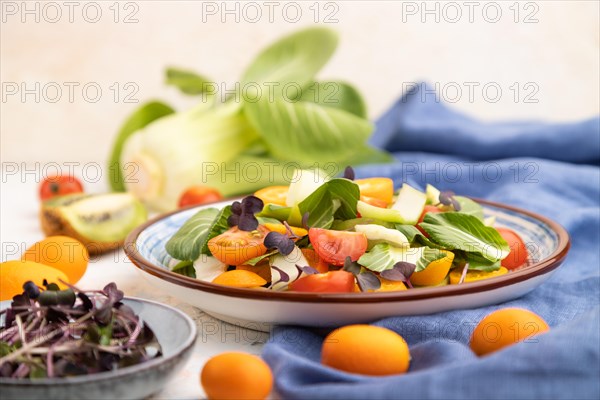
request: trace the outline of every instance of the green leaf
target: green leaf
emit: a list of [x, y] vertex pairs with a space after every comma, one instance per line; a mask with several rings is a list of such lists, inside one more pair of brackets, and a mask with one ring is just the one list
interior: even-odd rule
[[[337, 46], [338, 37], [334, 30], [320, 27], [315, 27], [302, 30], [280, 39], [265, 49], [257, 56], [244, 73], [242, 79], [242, 86], [252, 83], [265, 84], [263, 83], [275, 84], [276, 93], [280, 93], [281, 89], [289, 83], [303, 87], [313, 81], [315, 75], [327, 62], [333, 54]], [[263, 93], [269, 88], [263, 87]]]
[[8, 342], [4, 341], [0, 341], [0, 358], [5, 356], [11, 353], [16, 350], [17, 350], [17, 346], [13, 345], [10, 345]]
[[187, 221], [184, 224], [169, 240], [165, 245], [167, 253], [177, 260], [186, 261], [193, 261], [198, 258], [209, 234], [220, 212], [217, 208], [207, 208], [199, 211]]
[[368, 218], [362, 217], [358, 218], [343, 220], [334, 220], [334, 221], [330, 229], [343, 231], [344, 230], [354, 230], [355, 225], [362, 225], [373, 224], [382, 226], [388, 228], [394, 228], [394, 224], [388, 222], [373, 218]]
[[181, 261], [175, 265], [171, 270], [173, 272], [186, 276], [194, 278], [196, 278], [196, 275], [193, 261]]
[[207, 90], [208, 84], [213, 83], [209, 79], [192, 71], [170, 67], [166, 71], [166, 84], [177, 87], [182, 92], [189, 95], [197, 95], [201, 94]]
[[440, 248], [443, 246], [440, 246], [428, 239], [422, 232], [418, 230], [416, 226], [412, 225], [396, 224], [395, 228], [404, 234], [412, 245], [416, 244], [417, 245], [421, 245], [430, 247], [435, 248]]
[[474, 253], [465, 253], [465, 260], [469, 263], [468, 270], [476, 270], [488, 272], [494, 271], [498, 270], [501, 266], [501, 261], [496, 261], [494, 262], [486, 259], [478, 254]]
[[202, 247], [201, 253], [206, 255], [213, 256], [208, 247], [208, 241], [213, 238], [223, 233], [229, 229], [228, 220], [232, 213], [231, 206], [225, 206], [219, 213], [209, 230], [209, 232], [203, 242]]
[[46, 370], [44, 368], [37, 365], [33, 365], [35, 366], [32, 366], [29, 374], [29, 378], [34, 379], [39, 379], [46, 378], [47, 376]]
[[483, 221], [484, 217], [483, 207], [476, 202], [466, 197], [460, 196], [454, 196], [454, 199], [460, 204], [461, 208], [459, 212], [461, 213], [468, 214], [472, 215]]
[[262, 96], [258, 101], [246, 104], [244, 109], [249, 121], [265, 141], [268, 148], [273, 156], [281, 160], [308, 163], [318, 160], [324, 160], [335, 162], [349, 159], [366, 146], [366, 142], [373, 129], [373, 125], [367, 120], [342, 110], [323, 106], [309, 102], [291, 102], [280, 98], [270, 99], [266, 96]]
[[265, 253], [266, 254], [251, 259], [245, 262], [244, 264], [252, 266], [256, 265], [265, 259], [267, 259], [272, 256], [279, 253], [279, 251], [277, 250], [273, 250], [273, 251]]
[[426, 247], [406, 248], [401, 248], [392, 246], [387, 243], [376, 244], [369, 252], [364, 254], [359, 258], [358, 263], [368, 269], [376, 272], [380, 272], [385, 270], [392, 269], [396, 263], [402, 261], [417, 265]]
[[125, 190], [123, 171], [120, 159], [123, 147], [126, 141], [132, 134], [154, 121], [165, 116], [176, 112], [171, 107], [161, 102], [153, 101], [143, 105], [132, 114], [129, 117], [122, 126], [113, 144], [112, 151], [109, 160], [108, 167], [109, 175], [109, 185], [113, 191], [123, 192]]
[[485, 226], [482, 221], [472, 215], [456, 212], [435, 213], [427, 213], [423, 222], [418, 225], [429, 234], [432, 241], [447, 249], [452, 250], [456, 249], [480, 254], [489, 261], [495, 262], [504, 258], [509, 254], [510, 248], [506, 242], [494, 228]]
[[366, 105], [361, 95], [358, 90], [348, 83], [339, 81], [325, 81], [323, 82], [315, 82], [302, 90], [300, 101], [304, 101], [316, 103], [326, 107], [336, 108], [350, 113], [362, 118], [367, 118], [367, 112]]
[[335, 178], [325, 183], [305, 199], [298, 204], [300, 215], [309, 214], [308, 223], [309, 227], [329, 228], [333, 224], [334, 218], [345, 220], [356, 218], [357, 214], [356, 207], [360, 195], [360, 191], [358, 185], [349, 180], [341, 178]]

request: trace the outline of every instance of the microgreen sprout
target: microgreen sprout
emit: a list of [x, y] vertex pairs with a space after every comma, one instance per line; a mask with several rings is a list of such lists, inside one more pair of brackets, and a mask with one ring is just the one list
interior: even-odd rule
[[416, 265], [408, 262], [401, 261], [394, 264], [393, 268], [383, 271], [379, 274], [382, 278], [393, 281], [399, 281], [405, 283], [409, 288], [413, 288], [413, 287], [410, 281], [410, 277], [413, 273], [415, 271]]
[[99, 290], [84, 292], [72, 285], [62, 282], [68, 289], [61, 290], [55, 283], [44, 282], [45, 291], [29, 281], [23, 285], [24, 292], [13, 297], [10, 307], [0, 312], [6, 316], [0, 329], [0, 377], [27, 378], [62, 377], [91, 374], [115, 369], [143, 362], [161, 355], [161, 348], [153, 333], [128, 306], [122, 303], [123, 293], [112, 283]]
[[257, 229], [259, 224], [257, 219], [254, 214], [262, 211], [264, 205], [261, 199], [255, 196], [246, 196], [241, 202], [237, 201], [234, 202], [231, 207], [232, 215], [230, 215], [227, 222], [230, 227], [237, 226], [240, 230], [249, 232]]
[[344, 262], [343, 270], [352, 273], [355, 277], [358, 285], [360, 289], [364, 292], [370, 290], [378, 290], [381, 286], [381, 282], [379, 278], [372, 272], [364, 269], [356, 262], [351, 260], [351, 259], [348, 255]]
[[459, 211], [461, 210], [461, 206], [459, 202], [454, 198], [455, 194], [454, 192], [450, 191], [444, 191], [439, 193], [439, 200], [440, 204], [447, 206], [453, 205], [452, 206], [455, 211]]
[[355, 173], [352, 167], [351, 166], [347, 166], [344, 171], [343, 178], [351, 180], [355, 180]]

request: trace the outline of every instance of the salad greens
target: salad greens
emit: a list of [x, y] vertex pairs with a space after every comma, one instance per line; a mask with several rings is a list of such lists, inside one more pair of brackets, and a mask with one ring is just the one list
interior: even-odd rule
[[[241, 269], [250, 277], [259, 275], [261, 279], [249, 279], [230, 282], [230, 286], [245, 287], [245, 282], [268, 282], [264, 287], [273, 290], [322, 291], [378, 291], [458, 283], [468, 279], [484, 279], [487, 273], [502, 274], [507, 272], [502, 261], [513, 251], [498, 229], [483, 224], [483, 208], [473, 200], [429, 187], [428, 195], [406, 185], [408, 196], [389, 197], [390, 191], [382, 189], [377, 204], [379, 219], [362, 215], [360, 198], [369, 199], [363, 192], [378, 196], [373, 188], [376, 184], [393, 185], [382, 177], [354, 181], [352, 171], [346, 171], [343, 178], [323, 179], [319, 172], [299, 171], [295, 175], [298, 179], [288, 187], [288, 198], [274, 197], [279, 204], [269, 202], [268, 190], [262, 190], [220, 211], [214, 208], [205, 208], [190, 218], [167, 243], [166, 250], [174, 259], [183, 261], [172, 270], [190, 276], [192, 264], [201, 254], [210, 258], [211, 276], [228, 268]], [[395, 208], [398, 212], [398, 201], [407, 201], [401, 207], [409, 216], [421, 209], [421, 214], [414, 224], [398, 224], [385, 212]], [[197, 263], [195, 271], [196, 277], [205, 263]], [[393, 199], [386, 208], [382, 203], [384, 198]], [[468, 271], [478, 271], [479, 275], [469, 278]], [[438, 199], [432, 198], [431, 193], [437, 194]], [[215, 269], [215, 262], [223, 265]]]
[[[288, 161], [304, 168], [324, 160], [339, 167], [349, 164], [391, 161], [391, 156], [366, 144], [374, 126], [368, 121], [365, 104], [358, 90], [345, 81], [317, 81], [316, 75], [332, 56], [337, 46], [338, 36], [327, 28], [308, 28], [285, 37], [263, 50], [247, 68], [235, 90], [224, 96], [208, 78], [189, 70], [170, 68], [166, 70], [166, 82], [188, 95], [198, 95], [204, 101], [187, 111], [174, 113], [173, 109], [165, 104], [154, 102], [144, 105], [131, 116], [122, 129], [114, 145], [110, 160], [111, 187], [116, 191], [131, 191], [153, 209], [165, 211], [175, 208], [180, 194], [190, 186], [202, 184], [216, 188], [225, 196], [251, 192], [268, 184], [286, 184], [290, 181], [287, 172]], [[135, 179], [127, 179], [126, 166], [133, 166], [136, 170], [130, 171]]]

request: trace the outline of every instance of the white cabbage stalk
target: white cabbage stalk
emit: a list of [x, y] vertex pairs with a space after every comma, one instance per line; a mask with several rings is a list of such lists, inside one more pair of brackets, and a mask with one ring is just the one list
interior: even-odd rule
[[[140, 199], [150, 208], [159, 211], [168, 211], [176, 208], [179, 197], [188, 187], [196, 185], [205, 185], [217, 188], [225, 197], [244, 191], [244, 182], [239, 182], [233, 172], [221, 173], [226, 163], [233, 161], [259, 137], [235, 104], [208, 110], [202, 104], [188, 111], [174, 114], [157, 120], [134, 134], [126, 142], [120, 159], [123, 169], [126, 189]], [[228, 171], [235, 171], [236, 165], [229, 165]]]

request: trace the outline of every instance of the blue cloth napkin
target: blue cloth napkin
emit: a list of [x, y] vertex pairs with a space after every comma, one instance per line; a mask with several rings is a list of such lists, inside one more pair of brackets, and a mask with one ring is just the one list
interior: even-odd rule
[[[422, 96], [424, 85], [405, 95], [378, 120], [372, 144], [393, 151], [397, 162], [387, 165], [373, 165], [357, 168], [357, 176], [387, 176], [393, 178], [397, 187], [404, 181], [422, 187], [427, 183], [465, 195], [484, 198], [525, 208], [547, 216], [562, 224], [570, 232], [572, 247], [566, 261], [549, 280], [526, 296], [497, 306], [420, 316], [386, 318], [375, 323], [398, 332], [407, 340], [413, 357], [408, 374], [386, 377], [368, 377], [344, 373], [320, 365], [320, 351], [325, 332], [297, 327], [277, 327], [262, 354], [274, 371], [277, 393], [285, 399], [374, 399], [419, 398], [428, 399], [533, 398], [600, 399], [600, 209], [600, 118], [594, 118], [583, 122], [566, 124], [526, 123], [482, 123], [452, 110], [431, 96]], [[551, 327], [550, 332], [540, 336], [537, 343], [521, 343], [481, 358], [473, 354], [468, 346], [473, 324], [492, 311], [505, 307], [520, 307], [531, 310], [543, 317]], [[464, 329], [443, 329], [464, 326]]]

